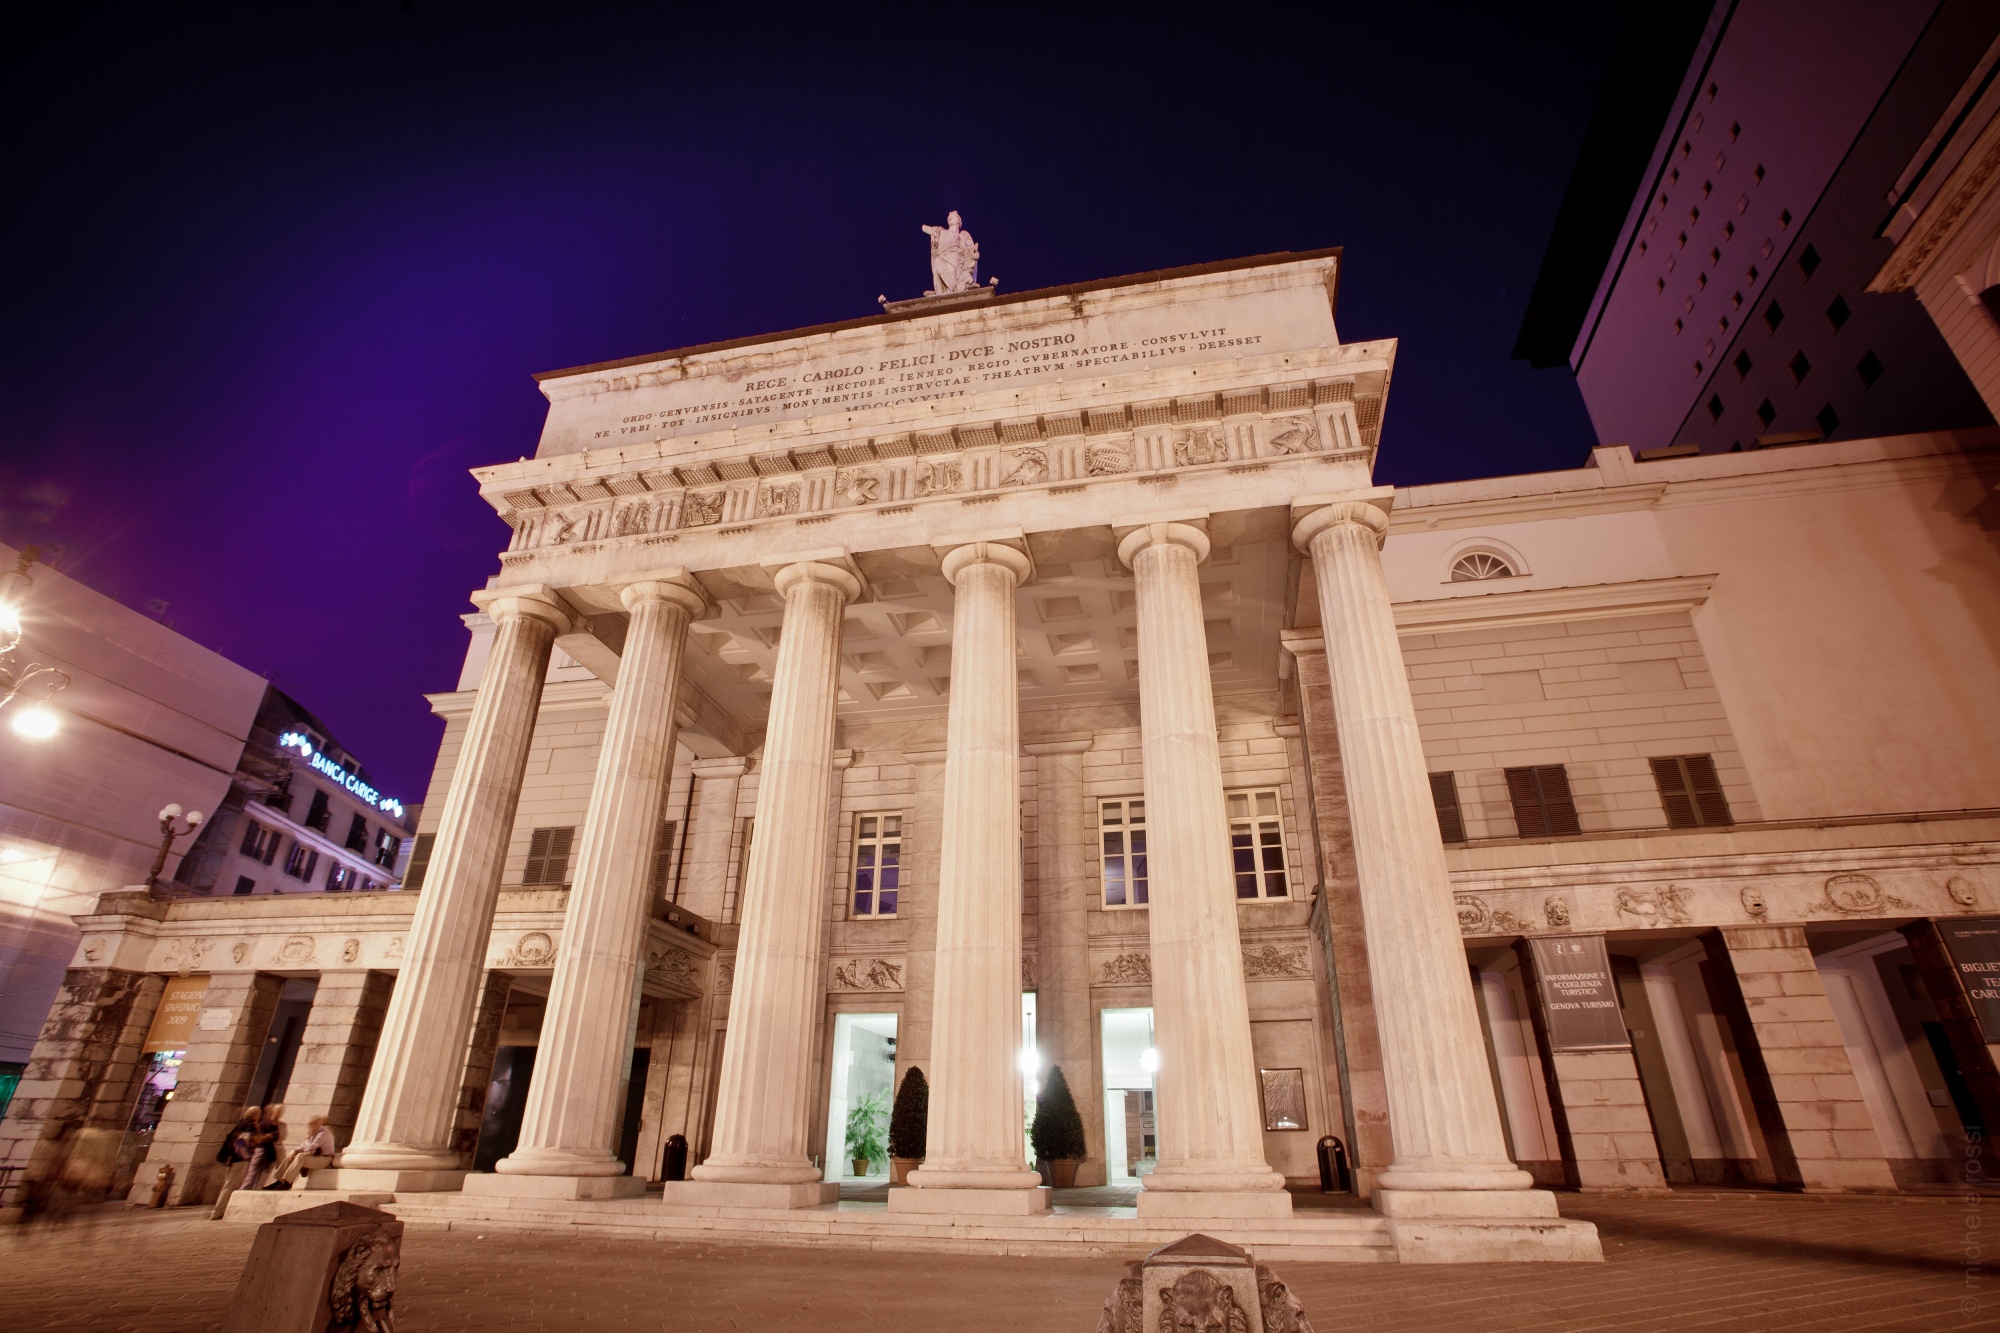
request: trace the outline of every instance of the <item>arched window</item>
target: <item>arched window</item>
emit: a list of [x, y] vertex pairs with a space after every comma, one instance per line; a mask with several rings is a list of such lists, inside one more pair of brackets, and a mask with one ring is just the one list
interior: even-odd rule
[[1474, 551], [1458, 558], [1451, 567], [1450, 578], [1452, 582], [1476, 581], [1513, 576], [1516, 571], [1500, 556], [1484, 551]]

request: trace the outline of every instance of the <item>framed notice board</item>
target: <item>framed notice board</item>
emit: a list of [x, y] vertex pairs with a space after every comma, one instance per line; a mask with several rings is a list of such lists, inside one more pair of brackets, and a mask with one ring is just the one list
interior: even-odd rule
[[2000, 1044], [2000, 916], [1954, 920], [1937, 920], [1936, 925], [1986, 1041]]
[[1597, 935], [1537, 936], [1529, 939], [1551, 1047], [1554, 1051], [1577, 1051], [1629, 1049], [1631, 1044], [1623, 1019], [1603, 936]]

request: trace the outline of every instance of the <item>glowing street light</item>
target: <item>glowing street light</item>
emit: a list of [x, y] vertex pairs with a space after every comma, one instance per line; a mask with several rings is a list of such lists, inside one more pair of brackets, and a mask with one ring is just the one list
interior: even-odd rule
[[157, 882], [174, 842], [180, 837], [193, 833], [201, 824], [206, 816], [198, 810], [186, 813], [184, 828], [176, 828], [176, 822], [182, 819], [183, 809], [178, 803], [170, 803], [160, 811], [159, 822], [162, 833], [162, 843], [145, 884], [150, 897], [158, 897]]
[[0, 574], [0, 692], [0, 709], [13, 702], [30, 683], [41, 679], [44, 696], [41, 702], [18, 709], [11, 720], [12, 729], [23, 738], [40, 741], [53, 736], [60, 726], [60, 718], [50, 704], [53, 694], [71, 684], [69, 675], [57, 668], [35, 662], [17, 670], [11, 660], [22, 638], [21, 606], [33, 584], [27, 569], [39, 558], [39, 549], [30, 545], [20, 553], [15, 569]]

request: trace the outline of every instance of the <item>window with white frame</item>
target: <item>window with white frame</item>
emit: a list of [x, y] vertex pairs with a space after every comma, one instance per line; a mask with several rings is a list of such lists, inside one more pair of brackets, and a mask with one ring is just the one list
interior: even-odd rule
[[1100, 837], [1103, 903], [1106, 908], [1144, 907], [1149, 902], [1144, 799], [1119, 798], [1100, 801]]
[[856, 917], [887, 917], [896, 915], [899, 892], [901, 852], [901, 814], [897, 812], [863, 812], [856, 815], [854, 846], [852, 896], [852, 915]]
[[1238, 900], [1282, 899], [1290, 896], [1279, 797], [1276, 788], [1227, 793], [1231, 851]]

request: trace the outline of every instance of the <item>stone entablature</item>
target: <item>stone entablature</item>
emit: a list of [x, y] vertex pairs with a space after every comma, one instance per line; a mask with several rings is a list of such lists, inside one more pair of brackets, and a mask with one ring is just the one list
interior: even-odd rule
[[1547, 934], [1705, 929], [1774, 923], [1877, 923], [1990, 914], [2000, 905], [2000, 816], [1984, 815], [1958, 820], [1730, 828], [1711, 832], [1679, 830], [1552, 843], [1528, 842], [1448, 851], [1460, 931], [1469, 940]]
[[[304, 974], [337, 970], [400, 971], [418, 893], [335, 895], [318, 893], [221, 899], [182, 899], [162, 904], [130, 891], [103, 895], [94, 914], [76, 919], [82, 933], [72, 965], [164, 974], [251, 971]], [[568, 893], [558, 890], [503, 890], [488, 945], [487, 967], [527, 976], [551, 972], [560, 947]], [[717, 947], [695, 935], [654, 920], [646, 944], [646, 993], [670, 998], [695, 998], [709, 991], [709, 966]]]

